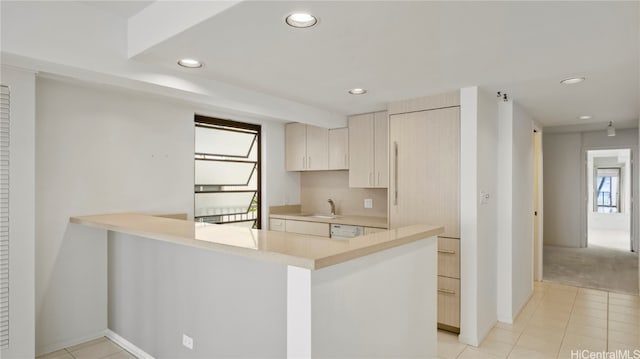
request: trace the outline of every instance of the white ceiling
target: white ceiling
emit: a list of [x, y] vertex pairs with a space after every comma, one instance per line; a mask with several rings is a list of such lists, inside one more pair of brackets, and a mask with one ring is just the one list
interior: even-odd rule
[[[195, 57], [206, 63], [205, 68], [195, 71], [203, 76], [345, 114], [358, 113], [383, 109], [387, 102], [438, 93], [473, 85], [506, 92], [545, 126], [614, 121], [629, 122], [639, 118], [639, 4], [635, 2], [450, 2], [344, 1], [298, 2], [245, 1], [145, 51], [132, 60], [174, 68], [179, 57]], [[292, 29], [283, 20], [288, 13], [305, 9], [319, 18], [319, 25], [309, 29]], [[560, 79], [584, 75], [588, 81], [574, 86], [559, 85]], [[364, 87], [370, 92], [363, 96], [348, 95], [347, 90], [353, 87]], [[581, 121], [576, 118], [584, 114], [593, 115], [593, 120]], [[129, 8], [129, 15], [148, 1]]]
[[155, 1], [143, 1], [131, 0], [119, 1], [115, 0], [109, 1], [101, 1], [87, 0], [85, 1], [79, 1], [87, 5], [92, 6], [116, 15], [123, 17], [128, 18], [138, 13]]

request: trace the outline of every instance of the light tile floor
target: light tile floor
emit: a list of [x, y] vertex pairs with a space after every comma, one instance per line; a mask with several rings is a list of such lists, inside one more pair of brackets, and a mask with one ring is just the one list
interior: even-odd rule
[[38, 359], [133, 359], [137, 358], [107, 338], [103, 337], [74, 346], [60, 350], [38, 357]]
[[630, 358], [634, 356], [634, 350], [640, 350], [640, 297], [636, 296], [536, 281], [532, 297], [516, 319], [513, 324], [498, 323], [478, 348], [458, 343], [457, 336], [443, 331], [438, 331], [438, 358], [445, 358], [572, 358], [571, 350], [588, 350], [592, 352], [613, 351], [620, 349], [629, 349]]

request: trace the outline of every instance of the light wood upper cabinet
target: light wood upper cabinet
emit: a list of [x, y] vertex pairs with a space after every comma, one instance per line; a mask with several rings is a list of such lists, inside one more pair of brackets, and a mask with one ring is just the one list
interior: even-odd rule
[[381, 112], [349, 116], [349, 186], [359, 188], [386, 188], [388, 185], [388, 128], [387, 111]]
[[288, 123], [285, 128], [285, 139], [286, 150], [285, 155], [286, 171], [292, 171], [327, 170], [329, 165], [328, 140], [328, 131], [327, 129], [300, 123]]
[[306, 167], [306, 125], [299, 123], [288, 123], [285, 128], [285, 141], [286, 151], [285, 155], [286, 169], [288, 171], [303, 171]]
[[329, 157], [328, 150], [328, 129], [309, 125], [306, 125], [306, 147], [307, 163], [306, 170], [327, 170], [329, 165], [328, 162]]
[[389, 171], [388, 156], [389, 152], [388, 141], [388, 120], [387, 111], [379, 112], [374, 113], [374, 168], [375, 182], [374, 187], [381, 188], [388, 188], [388, 175]]
[[344, 170], [349, 169], [349, 160], [348, 156], [349, 150], [348, 128], [329, 129], [329, 170]]

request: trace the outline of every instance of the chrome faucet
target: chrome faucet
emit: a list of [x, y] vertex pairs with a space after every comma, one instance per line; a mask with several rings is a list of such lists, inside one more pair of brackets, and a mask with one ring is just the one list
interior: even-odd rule
[[335, 214], [335, 204], [333, 200], [332, 199], [328, 199], [328, 202], [331, 206], [331, 215], [334, 216], [335, 216], [336, 212]]

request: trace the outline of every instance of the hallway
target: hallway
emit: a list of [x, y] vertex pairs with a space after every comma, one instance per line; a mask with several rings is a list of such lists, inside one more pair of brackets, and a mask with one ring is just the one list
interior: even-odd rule
[[543, 267], [543, 277], [544, 281], [589, 288], [632, 294], [638, 294], [638, 254], [631, 252], [592, 245], [587, 248], [574, 248], [550, 246], [544, 246]]

